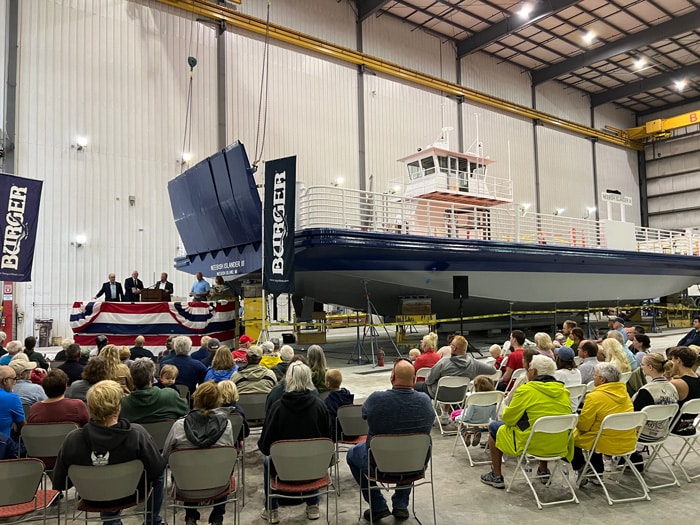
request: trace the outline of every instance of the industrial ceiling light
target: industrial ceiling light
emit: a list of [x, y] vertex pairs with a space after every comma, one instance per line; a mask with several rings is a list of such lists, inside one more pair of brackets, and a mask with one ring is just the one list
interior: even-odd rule
[[522, 18], [526, 20], [529, 19], [530, 13], [532, 12], [533, 8], [531, 4], [527, 3], [526, 2], [521, 8], [518, 13], [518, 15]]
[[641, 57], [635, 61], [634, 64], [636, 69], [639, 70], [643, 68], [646, 64], [646, 59], [643, 57]]
[[677, 91], [682, 92], [685, 88], [687, 85], [687, 80], [683, 79], [675, 82], [675, 87]]
[[596, 36], [595, 32], [589, 30], [583, 37], [584, 42], [587, 44], [591, 44], [593, 40], [594, 40]]

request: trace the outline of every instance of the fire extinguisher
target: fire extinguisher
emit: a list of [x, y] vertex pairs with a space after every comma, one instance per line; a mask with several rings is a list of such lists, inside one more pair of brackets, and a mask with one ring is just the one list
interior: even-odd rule
[[377, 366], [383, 367], [385, 363], [384, 362], [384, 352], [382, 348], [381, 347], [378, 351], [377, 356]]

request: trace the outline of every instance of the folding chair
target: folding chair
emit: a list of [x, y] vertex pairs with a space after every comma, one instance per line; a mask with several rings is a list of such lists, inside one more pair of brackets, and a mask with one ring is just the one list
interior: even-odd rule
[[[692, 452], [700, 458], [700, 452], [696, 447], [698, 440], [700, 429], [700, 418], [696, 417], [694, 421], [695, 433], [691, 435], [682, 435], [670, 433], [670, 436], [683, 440], [683, 444], [678, 451], [674, 460], [673, 464], [678, 466], [681, 470], [689, 483], [700, 476], [700, 474], [690, 476], [683, 463], [690, 452]], [[671, 427], [674, 428], [681, 417], [685, 414], [700, 414], [700, 399], [693, 399], [685, 402], [682, 406]]]
[[[615, 503], [645, 500], [650, 500], [646, 482], [630, 460], [630, 456], [636, 451], [636, 445], [630, 450], [617, 456], [623, 459], [625, 467], [619, 472], [620, 479], [628, 466], [642, 488], [642, 495], [625, 498], [613, 499], [610, 495], [603, 475], [599, 474], [591, 464], [592, 452], [603, 452], [597, 450], [598, 443], [604, 431], [624, 431], [636, 429], [638, 438], [641, 429], [647, 421], [647, 415], [643, 412], [628, 412], [608, 415], [603, 420], [590, 451], [584, 451], [586, 462], [578, 478], [577, 486], [580, 487], [583, 479], [594, 476], [604, 490], [607, 500], [611, 506]], [[618, 485], [621, 485], [620, 480], [618, 478]]]
[[415, 382], [418, 382], [418, 379], [421, 378], [425, 379], [428, 375], [430, 372], [431, 368], [427, 367], [424, 367], [417, 370], [415, 376]]
[[246, 418], [250, 426], [262, 427], [266, 415], [265, 408], [268, 393], [241, 393], [238, 400], [237, 405], [241, 407], [246, 415]]
[[433, 402], [433, 407], [439, 426], [441, 435], [445, 435], [454, 433], [444, 429], [441, 420], [441, 404], [445, 404], [449, 406], [451, 411], [461, 408], [470, 383], [471, 379], [467, 377], [451, 376], [446, 376], [439, 379]]
[[[672, 457], [665, 447], [665, 443], [669, 436], [672, 427], [672, 423], [678, 411], [678, 405], [674, 403], [666, 405], [652, 405], [644, 407], [642, 410], [647, 416], [647, 424], [654, 423], [654, 427], [658, 430], [659, 436], [652, 441], [638, 441], [642, 444], [650, 449], [650, 457], [643, 463], [645, 478], [647, 482], [647, 488], [650, 490], [673, 486], [681, 487], [679, 482], [670, 466], [666, 462], [664, 458], [659, 452], [665, 451], [665, 457]], [[648, 481], [649, 468], [656, 459], [660, 460], [672, 477], [672, 482], [650, 485]]]
[[629, 380], [632, 374], [631, 370], [630, 372], [622, 372], [620, 375], [620, 382], [623, 382], [621, 383], [626, 384]]
[[326, 494], [326, 516], [329, 524], [329, 495], [333, 493], [335, 500], [335, 523], [338, 524], [338, 509], [337, 492], [333, 484], [332, 476], [329, 472], [334, 456], [334, 446], [331, 440], [326, 438], [315, 438], [313, 439], [287, 440], [278, 441], [272, 444], [270, 450], [270, 467], [268, 479], [267, 502], [266, 508], [270, 510], [272, 498], [282, 497], [292, 499], [305, 499], [309, 497], [309, 492], [315, 492], [319, 494]]
[[[245, 488], [245, 469], [243, 460], [245, 455], [245, 437], [238, 442], [238, 438], [243, 428], [243, 419], [239, 413], [229, 413], [228, 418], [231, 424], [232, 432], [236, 445], [237, 457], [238, 461], [237, 464], [241, 487]], [[241, 491], [242, 502], [241, 506], [245, 506], [245, 490]]]
[[[507, 492], [511, 491], [512, 486], [519, 473], [522, 473], [533, 494], [537, 505], [540, 510], [545, 506], [549, 506], [566, 503], [580, 503], [568, 476], [561, 470], [564, 481], [569, 490], [572, 497], [568, 499], [556, 500], [548, 502], [542, 502], [525, 467], [531, 461], [546, 461], [555, 465], [546, 484], [547, 492], [551, 492], [551, 483], [555, 475], [560, 471], [562, 458], [558, 455], [553, 456], [539, 455], [529, 452], [530, 448], [537, 443], [538, 435], [543, 434], [567, 434], [567, 443], [573, 439], [573, 434], [578, 418], [576, 414], [569, 415], [547, 416], [537, 419], [533, 425], [522, 453], [518, 458], [514, 474], [507, 486]], [[534, 478], [541, 478], [537, 474]]]
[[340, 497], [341, 491], [339, 475], [339, 469], [340, 455], [341, 451], [347, 451], [350, 447], [365, 441], [369, 430], [367, 421], [362, 416], [362, 405], [354, 404], [339, 407], [337, 411], [336, 424], [335, 459], [335, 466], [336, 488]]
[[510, 392], [515, 390], [522, 382], [517, 381], [522, 377], [526, 378], [527, 374], [527, 370], [524, 368], [520, 368], [515, 370], [514, 370], [511, 376], [509, 383], [510, 388], [507, 387], [505, 391], [506, 394]]
[[[496, 415], [500, 410], [501, 404], [504, 398], [504, 393], [499, 391], [488, 391], [484, 392], [478, 392], [467, 394], [462, 408], [465, 412], [469, 406], [477, 406], [486, 407], [496, 405]], [[466, 451], [471, 466], [479, 464], [486, 464], [491, 462], [490, 458], [483, 461], [474, 461], [469, 450], [469, 445], [465, 440], [461, 432], [461, 428], [472, 429], [477, 429], [484, 432], [488, 431], [488, 423], [478, 424], [465, 423], [461, 421], [457, 423], [457, 432], [453, 446], [452, 455], [453, 457], [458, 441], [461, 441]]]
[[188, 405], [190, 405], [191, 398], [191, 394], [188, 386], [186, 385], [180, 384], [176, 384], [174, 385], [180, 396], [183, 400], [187, 401]]
[[[46, 523], [46, 510], [56, 499], [60, 492], [56, 490], [38, 490], [44, 476], [44, 465], [39, 459], [30, 458], [0, 461], [0, 506], [0, 519], [5, 520], [9, 518], [26, 517], [12, 522], [17, 523], [42, 520]], [[28, 516], [37, 511], [41, 511], [41, 516]]]
[[[137, 507], [143, 503], [143, 511], [135, 510], [127, 515], [138, 515], [144, 523], [148, 523], [146, 502], [150, 492], [143, 465], [139, 459], [123, 463], [103, 466], [91, 466], [71, 465], [68, 470], [68, 477], [72, 482], [75, 488], [75, 497], [79, 498], [75, 507], [78, 514], [83, 513], [85, 522], [92, 521], [103, 521], [117, 519], [113, 517], [106, 517], [88, 518], [89, 513], [111, 512], [124, 510]], [[125, 501], [117, 505], [109, 504], [120, 499]], [[139, 482], [143, 478], [143, 485]], [[121, 518], [127, 517], [123, 513]], [[72, 519], [77, 519], [75, 514]]]
[[141, 425], [148, 433], [152, 437], [158, 448], [162, 452], [168, 435], [175, 420], [166, 420], [162, 421], [149, 423], [141, 423]]
[[[234, 514], [233, 521], [234, 525], [238, 522], [238, 503], [236, 479], [233, 473], [236, 467], [237, 455], [234, 447], [225, 446], [199, 449], [186, 449], [176, 450], [170, 454], [168, 461], [169, 467], [172, 474], [172, 486], [170, 492], [171, 503], [166, 506], [173, 509], [173, 523], [176, 523], [176, 513], [178, 509], [191, 509], [210, 508], [230, 501], [234, 502]], [[214, 501], [224, 498], [223, 502], [214, 503]]]
[[[568, 385], [564, 387], [569, 391], [570, 398], [572, 402], [572, 412], [575, 414], [576, 410], [574, 406], [578, 407], [580, 405], [583, 398], [587, 392], [587, 385], [583, 384], [578, 384], [574, 385]], [[575, 404], [573, 400], [577, 400]]]
[[[415, 511], [415, 488], [425, 484], [430, 484], [431, 490], [433, 517], [433, 523], [437, 523], [436, 515], [432, 463], [432, 448], [430, 435], [422, 433], [396, 435], [389, 434], [373, 436], [367, 445], [368, 457], [367, 471], [363, 473], [368, 482], [368, 491], [375, 490], [395, 490], [400, 485], [409, 485], [413, 495], [411, 508], [414, 519], [420, 524], [422, 524]], [[362, 507], [363, 497], [360, 489], [360, 516], [363, 516]], [[430, 471], [430, 478], [426, 477], [428, 467]], [[370, 522], [373, 521], [370, 504]], [[372, 486], [373, 481], [376, 485]]]

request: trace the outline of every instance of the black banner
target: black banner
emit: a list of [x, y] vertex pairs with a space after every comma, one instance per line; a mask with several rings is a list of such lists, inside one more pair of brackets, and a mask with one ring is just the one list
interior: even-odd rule
[[0, 256], [0, 280], [16, 282], [30, 281], [33, 261], [41, 193], [43, 182], [0, 173], [0, 235], [2, 239], [2, 252]]
[[265, 162], [265, 194], [263, 211], [264, 217], [264, 243], [263, 288], [270, 293], [294, 293], [294, 251], [296, 164], [296, 156]]

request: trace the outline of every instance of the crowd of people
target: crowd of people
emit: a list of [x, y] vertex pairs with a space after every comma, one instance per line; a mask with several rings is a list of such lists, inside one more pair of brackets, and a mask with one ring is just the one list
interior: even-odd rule
[[[64, 490], [70, 465], [105, 465], [140, 459], [153, 492], [148, 504], [149, 525], [161, 524], [160, 509], [163, 500], [164, 470], [169, 456], [175, 449], [238, 446], [251, 432], [238, 396], [245, 393], [267, 394], [266, 413], [257, 445], [264, 458], [265, 503], [261, 517], [271, 523], [279, 523], [284, 493], [268, 502], [267, 481], [276, 469], [269, 457], [272, 444], [284, 439], [337, 438], [337, 409], [354, 402], [354, 395], [344, 386], [341, 370], [329, 369], [322, 347], [312, 344], [303, 356], [275, 338], [260, 344], [243, 334], [236, 350], [204, 335], [197, 349], [185, 335], [168, 339], [165, 350], [156, 355], [145, 347], [143, 337], [137, 337], [132, 348], [110, 344], [107, 336], [97, 336], [93, 353], [70, 340], [64, 342], [59, 366], [49, 368], [33, 337], [7, 343], [0, 355], [0, 460], [21, 455], [17, 435], [25, 424], [72, 422], [79, 428], [67, 437], [54, 464], [53, 487]], [[641, 410], [648, 405], [682, 403], [700, 398], [700, 379], [696, 373], [700, 348], [694, 345], [700, 335], [700, 317], [693, 318], [693, 329], [675, 346], [662, 353], [651, 348], [650, 339], [639, 326], [626, 331], [623, 319], [614, 316], [604, 339], [585, 339], [582, 329], [569, 320], [554, 337], [539, 331], [530, 342], [521, 330], [512, 330], [505, 344], [490, 347], [491, 359], [474, 359], [468, 352], [468, 341], [456, 334], [445, 347], [437, 348], [437, 334], [429, 332], [408, 359], [397, 359], [390, 374], [391, 389], [372, 393], [361, 407], [369, 426], [368, 439], [348, 450], [347, 463], [369, 507], [363, 518], [374, 522], [391, 515], [399, 521], [409, 518], [410, 485], [397, 485], [389, 506], [380, 491], [371, 491], [366, 475], [372, 436], [379, 434], [430, 433], [435, 419], [433, 404], [440, 378], [451, 376], [470, 377], [476, 392], [503, 390], [507, 407], [498, 415], [494, 407], [474, 407], [453, 413], [445, 406], [440, 417], [447, 424], [476, 424], [465, 444], [478, 447], [484, 431], [490, 448], [492, 469], [481, 476], [482, 483], [503, 489], [502, 456], [519, 454], [539, 417], [580, 412], [572, 443], [559, 434], [533, 444], [533, 454], [565, 458], [580, 475], [588, 452], [593, 469], [603, 473], [606, 461], [635, 447], [636, 431], [619, 432], [601, 439], [595, 452], [590, 449], [606, 415]], [[140, 424], [174, 421], [162, 452]], [[680, 417], [671, 431], [683, 435], [695, 432], [694, 415]], [[304, 493], [308, 520], [320, 518], [318, 494]], [[224, 522], [225, 502], [221, 499], [213, 508], [207, 520], [214, 525]], [[567, 386], [592, 382], [584, 398], [571, 398]], [[640, 433], [640, 440], [653, 441], [660, 433], [659, 427], [649, 423]], [[228, 415], [238, 413], [244, 422], [239, 435], [233, 435]], [[196, 509], [188, 509], [185, 516], [187, 525], [195, 525], [201, 516]], [[545, 481], [551, 476], [546, 462], [540, 462], [536, 475]], [[119, 518], [105, 510], [103, 518], [116, 524]], [[632, 460], [643, 469], [644, 458], [641, 451]], [[417, 371], [428, 368], [423, 381], [416, 382]]]

